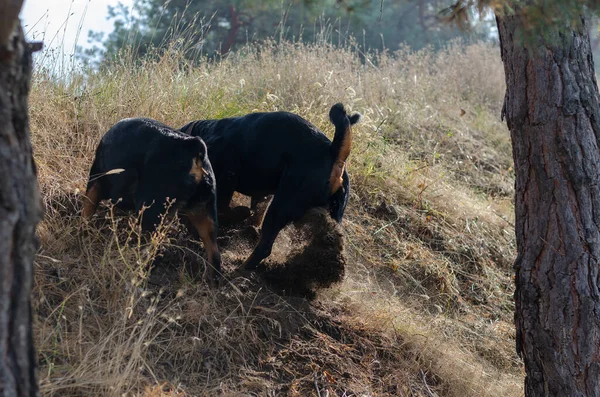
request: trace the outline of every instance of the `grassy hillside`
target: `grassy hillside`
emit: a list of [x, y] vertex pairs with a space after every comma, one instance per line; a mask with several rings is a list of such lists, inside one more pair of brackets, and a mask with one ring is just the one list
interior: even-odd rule
[[[186, 66], [175, 48], [156, 61], [134, 63], [126, 56], [104, 70], [63, 82], [41, 71], [35, 76], [30, 101], [32, 137], [46, 216], [39, 228], [41, 247], [36, 263], [34, 302], [42, 395], [253, 396], [522, 396], [522, 366], [514, 351], [512, 263], [515, 254], [512, 199], [513, 174], [509, 133], [499, 117], [504, 92], [503, 71], [497, 47], [455, 44], [440, 53], [403, 51], [369, 56], [324, 45], [272, 44], [234, 54], [221, 61]], [[345, 280], [328, 288], [313, 288], [314, 295], [290, 291], [290, 284], [235, 270], [252, 248], [253, 237], [233, 227], [223, 229], [221, 241], [226, 281], [217, 291], [188, 277], [184, 265], [202, 259], [202, 246], [171, 220], [146, 242], [128, 219], [105, 208], [89, 226], [79, 221], [80, 200], [96, 145], [104, 132], [122, 117], [147, 116], [177, 127], [193, 119], [226, 117], [256, 111], [288, 110], [304, 116], [331, 137], [334, 131], [326, 116], [332, 104], [339, 101], [365, 117], [356, 128], [349, 163], [352, 192], [343, 227], [336, 227], [318, 213], [311, 214], [320, 230], [288, 227], [276, 242], [270, 265], [281, 275], [310, 276], [315, 258], [326, 253], [325, 240], [344, 246]]]

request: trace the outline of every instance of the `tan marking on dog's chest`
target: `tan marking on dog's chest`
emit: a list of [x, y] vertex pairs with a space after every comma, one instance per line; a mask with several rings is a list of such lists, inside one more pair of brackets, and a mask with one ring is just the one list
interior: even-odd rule
[[194, 177], [196, 183], [199, 183], [202, 179], [205, 174], [205, 170], [203, 169], [201, 160], [197, 157], [196, 156], [193, 160], [191, 169], [190, 170], [189, 174]]
[[91, 217], [96, 211], [99, 203], [100, 193], [100, 187], [98, 182], [95, 182], [86, 192], [83, 198], [83, 202], [84, 204], [82, 212], [82, 216], [86, 219]]

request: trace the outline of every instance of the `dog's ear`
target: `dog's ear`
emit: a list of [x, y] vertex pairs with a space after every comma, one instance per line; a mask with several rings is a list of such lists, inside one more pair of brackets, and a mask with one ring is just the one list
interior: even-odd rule
[[199, 152], [201, 153], [202, 157], [206, 156], [207, 152], [207, 147], [205, 143], [200, 137], [196, 137], [199, 142]]
[[190, 169], [189, 174], [193, 176], [196, 183], [200, 182], [206, 173], [202, 165], [207, 161], [206, 154], [207, 149], [205, 144], [200, 138], [196, 137], [193, 141], [192, 145], [193, 149], [192, 153], [192, 164]]
[[190, 149], [194, 157], [200, 157], [202, 160], [206, 156], [207, 150], [206, 146], [204, 142], [201, 138], [197, 137], [193, 137], [195, 138], [191, 140], [190, 144]]

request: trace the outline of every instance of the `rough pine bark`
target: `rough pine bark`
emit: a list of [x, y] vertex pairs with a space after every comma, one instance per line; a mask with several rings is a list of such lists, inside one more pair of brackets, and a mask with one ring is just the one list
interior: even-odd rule
[[[0, 28], [0, 396], [37, 396], [38, 390], [35, 369], [36, 358], [33, 343], [30, 298], [33, 276], [32, 264], [37, 247], [35, 236], [35, 227], [41, 217], [41, 208], [29, 134], [28, 106], [27, 102], [30, 83], [32, 46], [26, 43], [21, 27], [17, 20], [20, 4], [16, 8], [14, 0], [0, 0], [0, 18], [3, 24]], [[10, 21], [13, 29], [5, 29]], [[9, 12], [14, 15], [13, 19], [8, 18]]]
[[600, 281], [599, 274], [600, 250], [600, 106], [589, 37], [584, 19], [580, 30], [566, 29], [544, 42], [540, 39], [521, 40], [523, 23], [518, 8], [515, 15], [497, 18], [501, 44], [501, 53], [505, 68], [507, 89], [503, 113], [511, 133], [516, 176], [515, 191], [516, 233], [518, 256], [515, 263], [516, 281], [515, 301], [516, 305], [515, 321], [517, 333], [517, 350], [524, 360], [526, 372], [525, 388], [526, 396], [600, 396]]

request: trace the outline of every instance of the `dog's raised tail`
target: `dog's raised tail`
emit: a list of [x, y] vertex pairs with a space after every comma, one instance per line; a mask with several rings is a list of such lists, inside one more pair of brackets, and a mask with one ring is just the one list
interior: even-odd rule
[[336, 162], [345, 162], [350, 153], [352, 141], [351, 126], [360, 121], [361, 116], [358, 112], [350, 116], [349, 117], [342, 103], [338, 103], [333, 105], [329, 113], [330, 121], [335, 125], [335, 133], [331, 148], [331, 153]]
[[351, 126], [357, 123], [362, 116], [358, 113], [348, 116], [342, 103], [337, 103], [330, 108], [329, 116], [331, 121], [335, 127], [335, 133], [331, 148], [331, 154], [334, 162], [332, 168], [329, 181], [330, 183], [330, 194], [333, 194], [342, 187], [343, 181], [342, 177], [345, 169], [347, 159], [351, 150], [352, 139]]

